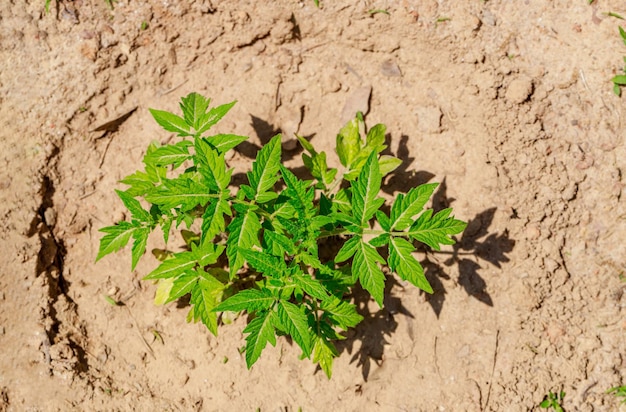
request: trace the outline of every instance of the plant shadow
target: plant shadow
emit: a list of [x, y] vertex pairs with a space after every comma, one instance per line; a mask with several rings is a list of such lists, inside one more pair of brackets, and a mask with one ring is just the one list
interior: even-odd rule
[[[447, 293], [443, 280], [451, 281], [450, 268], [456, 266], [458, 274], [456, 282], [461, 285], [468, 295], [491, 307], [495, 304], [488, 290], [488, 285], [480, 273], [486, 264], [500, 268], [502, 264], [510, 260], [507, 254], [511, 252], [515, 245], [515, 240], [511, 239], [508, 232], [496, 233], [490, 229], [494, 219], [497, 208], [493, 207], [481, 212], [468, 221], [468, 225], [461, 237], [452, 247], [452, 251], [434, 251], [427, 246], [416, 242], [417, 250], [425, 256], [421, 261], [425, 275], [433, 289], [432, 295], [424, 292], [426, 300], [438, 318], [442, 311]], [[388, 276], [385, 293], [384, 308], [374, 312], [368, 311], [368, 302], [372, 301], [368, 293], [358, 286], [353, 290], [353, 298], [359, 312], [365, 319], [352, 331], [348, 332], [347, 339], [336, 344], [340, 352], [346, 351], [352, 355], [351, 363], [356, 361], [362, 372], [363, 379], [367, 381], [373, 362], [380, 364], [383, 358], [384, 345], [388, 344], [387, 339], [396, 331], [398, 324], [394, 317], [400, 314], [414, 318], [398, 297], [393, 296], [390, 292], [395, 287], [402, 287], [395, 276]], [[392, 195], [399, 191], [406, 192], [406, 188], [421, 185], [432, 179], [436, 175], [425, 171], [407, 171], [408, 166], [415, 159], [410, 157], [407, 145], [408, 136], [402, 135], [396, 156], [403, 161], [402, 165], [389, 176], [383, 191]], [[432, 208], [436, 212], [449, 207], [456, 200], [447, 196], [447, 183], [445, 177], [432, 197]]]
[[[371, 302], [370, 294], [357, 284], [352, 291], [352, 297], [359, 313], [364, 319], [355, 329], [350, 331], [347, 339], [335, 343], [340, 354], [345, 351], [352, 355], [350, 363], [357, 362], [357, 367], [361, 368], [363, 379], [367, 381], [373, 362], [379, 365], [383, 362], [384, 347], [389, 343], [387, 339], [395, 332], [398, 326], [395, 316], [401, 314], [411, 318], [415, 318], [402, 303], [400, 298], [391, 294], [391, 290], [395, 287], [402, 287], [395, 277], [388, 277], [385, 285], [384, 308], [373, 312], [368, 307]], [[359, 340], [358, 350], [355, 350], [355, 344]]]

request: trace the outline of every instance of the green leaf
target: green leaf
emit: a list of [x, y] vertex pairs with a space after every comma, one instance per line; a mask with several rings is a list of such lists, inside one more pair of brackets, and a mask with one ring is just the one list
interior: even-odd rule
[[412, 253], [415, 249], [411, 243], [402, 238], [389, 237], [388, 241], [389, 251], [388, 265], [391, 270], [397, 274], [401, 278], [410, 282], [419, 288], [429, 293], [433, 293], [433, 289], [424, 275], [424, 271], [422, 265], [413, 257]]
[[274, 256], [282, 257], [286, 253], [289, 255], [294, 255], [296, 252], [296, 247], [293, 241], [287, 237], [279, 233], [269, 230], [264, 231], [264, 238], [266, 243]]
[[205, 114], [210, 102], [210, 100], [197, 93], [190, 93], [189, 95], [181, 99], [180, 107], [183, 112], [185, 122], [190, 126], [197, 130], [200, 128], [200, 124]]
[[385, 140], [386, 126], [383, 124], [377, 124], [368, 131], [366, 138], [366, 147], [370, 148], [378, 153], [386, 148], [384, 145]]
[[238, 270], [243, 266], [244, 259], [239, 250], [246, 249], [250, 250], [254, 246], [260, 246], [259, 233], [261, 229], [261, 225], [258, 217], [253, 210], [249, 207], [241, 205], [235, 205], [233, 206], [237, 213], [235, 217], [227, 227], [229, 234], [227, 242], [227, 253], [229, 261], [231, 279], [233, 278]]
[[246, 136], [242, 136], [231, 134], [219, 134], [217, 135], [211, 136], [200, 139], [207, 143], [216, 149], [221, 154], [223, 154], [230, 150], [249, 138]]
[[280, 135], [277, 135], [268, 142], [259, 152], [256, 159], [253, 163], [252, 167], [252, 171], [247, 173], [248, 178], [251, 187], [254, 193], [254, 197], [250, 199], [258, 202], [261, 195], [268, 191], [273, 189], [274, 185], [279, 180], [279, 169], [281, 157], [281, 150]]
[[613, 83], [617, 85], [626, 85], [626, 75], [616, 75], [612, 80]]
[[281, 300], [278, 306], [278, 315], [280, 320], [280, 324], [284, 331], [289, 334], [302, 350], [305, 357], [309, 358], [311, 354], [312, 339], [312, 335], [310, 331], [306, 314], [304, 312], [304, 307], [299, 307], [289, 302]]
[[332, 299], [326, 300], [321, 303], [320, 309], [324, 311], [330, 318], [332, 323], [340, 327], [345, 330], [356, 326], [364, 319], [361, 315], [357, 313], [355, 305], [335, 297]]
[[146, 223], [151, 223], [152, 219], [150, 213], [144, 209], [142, 207], [139, 201], [134, 198], [131, 194], [119, 190], [115, 190], [115, 191], [122, 201], [126, 207], [131, 213], [132, 217], [133, 218]]
[[223, 245], [216, 245], [209, 241], [205, 241], [199, 245], [195, 244], [195, 243], [191, 245], [191, 253], [192, 257], [197, 263], [200, 267], [204, 267], [212, 264], [216, 262], [223, 252], [225, 248]]
[[107, 234], [100, 239], [100, 246], [96, 261], [109, 254], [118, 251], [125, 246], [126, 246], [137, 227], [128, 222], [122, 221], [113, 226], [103, 227], [99, 231]]
[[259, 252], [251, 250], [240, 249], [239, 252], [251, 266], [259, 272], [271, 277], [281, 277], [287, 270], [287, 266], [283, 260], [263, 252]]
[[372, 152], [363, 168], [356, 182], [352, 183], [352, 199], [351, 203], [354, 216], [360, 223], [363, 228], [368, 227], [368, 222], [384, 202], [384, 199], [376, 197], [379, 193], [382, 179], [378, 165], [378, 161], [376, 157], [376, 153]]
[[340, 131], [336, 139], [336, 150], [342, 165], [349, 169], [360, 150], [362, 142], [359, 130], [359, 120], [355, 118], [349, 121]]
[[154, 270], [146, 276], [145, 275], [144, 280], [161, 279], [176, 277], [187, 271], [192, 269], [196, 266], [197, 262], [194, 260], [191, 252], [182, 252], [174, 254], [173, 258], [168, 259], [163, 262]]
[[201, 227], [202, 232], [201, 239], [203, 243], [206, 239], [211, 240], [221, 233], [225, 232], [225, 221], [224, 216], [225, 214], [231, 216], [232, 214], [228, 200], [228, 192], [223, 192], [217, 200], [212, 201], [207, 205], [202, 217], [203, 221]]
[[219, 107], [211, 108], [202, 118], [198, 124], [198, 127], [195, 127], [196, 131], [196, 135], [198, 136], [208, 130], [214, 125], [221, 120], [236, 103], [234, 100], [233, 102], [218, 106]]
[[390, 229], [391, 224], [389, 218], [383, 211], [379, 210], [377, 210], [375, 214], [377, 220], [381, 226], [381, 228], [385, 231], [389, 231]]
[[194, 159], [199, 171], [204, 178], [209, 188], [215, 192], [225, 191], [231, 180], [232, 170], [226, 170], [226, 165], [223, 154], [220, 153], [208, 143], [201, 139], [197, 139], [195, 143], [196, 153]]
[[325, 287], [317, 280], [307, 274], [296, 273], [292, 275], [292, 279], [295, 285], [299, 287], [306, 293], [311, 296], [315, 298], [323, 301], [329, 298], [329, 294]]
[[626, 45], [626, 32], [621, 26], [617, 26], [619, 27], [619, 32], [622, 39], [625, 45]]
[[215, 195], [210, 193], [210, 188], [189, 178], [180, 177], [175, 179], [170, 179], [164, 180], [163, 185], [155, 188], [148, 193], [145, 197], [146, 201], [159, 205], [160, 208], [171, 209], [180, 206], [183, 211], [187, 211], [199, 206], [205, 206]]
[[157, 288], [155, 292], [154, 304], [158, 306], [165, 304], [170, 294], [173, 285], [174, 279], [170, 278], [166, 279], [162, 279], [158, 280], [157, 284]]
[[340, 189], [337, 193], [332, 200], [333, 204], [337, 206], [338, 210], [346, 214], [351, 214], [352, 210], [351, 197], [349, 191], [346, 189]]
[[453, 209], [449, 208], [441, 211], [434, 215], [432, 209], [426, 211], [416, 220], [407, 233], [407, 235], [414, 239], [426, 244], [435, 250], [440, 250], [440, 245], [451, 245], [456, 242], [450, 236], [461, 233], [467, 225], [465, 222], [449, 217]]
[[188, 147], [194, 144], [189, 141], [183, 141], [176, 144], [159, 147], [159, 148], [145, 156], [145, 161], [158, 166], [162, 166], [173, 165], [173, 168], [177, 168], [184, 162], [192, 157], [189, 153]]
[[355, 253], [362, 238], [354, 236], [349, 239], [341, 248], [338, 252], [335, 258], [335, 263], [340, 263], [352, 257]]
[[265, 289], [247, 289], [241, 291], [222, 302], [213, 309], [217, 312], [230, 311], [238, 312], [245, 310], [249, 313], [261, 311], [270, 309], [276, 300], [269, 290]]
[[134, 270], [141, 256], [145, 253], [147, 241], [150, 233], [150, 228], [139, 228], [133, 232], [133, 237], [134, 241], [132, 247], [132, 261], [131, 270]]
[[352, 270], [353, 278], [358, 278], [361, 284], [372, 296], [381, 308], [383, 307], [383, 301], [385, 285], [385, 276], [379, 267], [377, 263], [385, 263], [384, 259], [379, 255], [376, 249], [361, 239], [359, 239], [353, 261]]
[[379, 165], [381, 174], [383, 177], [390, 173], [396, 169], [402, 164], [402, 160], [399, 159], [393, 156], [386, 155], [382, 155], [379, 160]]
[[148, 191], [154, 187], [154, 183], [150, 179], [147, 173], [138, 171], [126, 177], [119, 182], [131, 186], [126, 191], [129, 195], [134, 196], [141, 196], [145, 195]]
[[248, 369], [257, 361], [268, 342], [273, 346], [276, 346], [275, 327], [275, 321], [276, 313], [271, 310], [260, 314], [249, 323], [242, 332], [250, 334], [246, 338], [246, 362]]
[[200, 274], [202, 275], [191, 292], [191, 298], [190, 302], [193, 306], [189, 313], [195, 323], [199, 318], [205, 326], [217, 337], [217, 313], [213, 310], [221, 297], [224, 287], [222, 283], [205, 272], [201, 270]]
[[321, 336], [316, 336], [314, 340], [315, 340], [313, 347], [313, 357], [312, 361], [315, 363], [318, 363], [329, 379], [331, 378], [332, 374], [332, 370], [333, 362], [334, 358], [338, 356], [338, 352], [333, 343], [327, 340]]
[[390, 220], [391, 218], [391, 231], [397, 230], [400, 231], [409, 227], [413, 222], [413, 217], [420, 213], [426, 203], [430, 198], [439, 184], [424, 184], [410, 189], [406, 196], [402, 194], [398, 194], [392, 206]]
[[175, 278], [165, 279], [166, 280], [172, 280], [173, 282], [168, 297], [164, 303], [168, 303], [172, 301], [176, 300], [189, 293], [195, 286], [199, 278], [197, 273], [194, 271], [189, 271], [191, 272], [186, 272]]
[[189, 132], [190, 128], [183, 118], [169, 112], [165, 111], [158, 110], [152, 109], [148, 109], [158, 124], [168, 131], [176, 133], [180, 136], [192, 136]]

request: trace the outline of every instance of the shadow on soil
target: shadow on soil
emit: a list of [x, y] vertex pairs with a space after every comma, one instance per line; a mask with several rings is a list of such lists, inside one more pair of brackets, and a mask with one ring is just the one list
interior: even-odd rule
[[[426, 299], [438, 318], [443, 308], [447, 293], [442, 279], [450, 280], [449, 269], [457, 265], [458, 277], [456, 281], [471, 296], [489, 306], [493, 306], [493, 301], [487, 290], [487, 283], [480, 274], [486, 263], [500, 268], [502, 263], [510, 261], [506, 254], [513, 250], [515, 242], [506, 231], [500, 234], [491, 232], [490, 228], [496, 212], [496, 207], [481, 212], [468, 221], [468, 225], [462, 236], [453, 246], [453, 251], [437, 252], [419, 243], [418, 251], [424, 253], [425, 257], [421, 262], [428, 280], [434, 290], [434, 294], [426, 294]], [[394, 317], [399, 314], [414, 318], [399, 298], [390, 293], [393, 287], [402, 287], [394, 276], [387, 279], [384, 308], [373, 313], [368, 310], [368, 302], [371, 298], [368, 293], [359, 287], [354, 288], [353, 296], [359, 312], [365, 318], [345, 340], [337, 343], [338, 350], [353, 354], [351, 362], [357, 361], [357, 365], [361, 367], [363, 377], [367, 382], [372, 362], [382, 362], [385, 345], [389, 343], [387, 340], [397, 329], [398, 324]], [[403, 165], [389, 177], [383, 190], [392, 195], [398, 191], [405, 192], [407, 187], [414, 187], [428, 182], [435, 175], [425, 171], [408, 171], [407, 167], [414, 159], [410, 157], [407, 145], [408, 137], [403, 134], [396, 156], [403, 160]], [[445, 178], [433, 196], [432, 207], [436, 212], [451, 206], [455, 199], [448, 197]], [[360, 349], [354, 351], [355, 346]]]
[[[487, 284], [480, 272], [486, 262], [499, 268], [505, 262], [510, 261], [506, 254], [512, 251], [516, 241], [509, 238], [508, 231], [500, 234], [489, 232], [496, 212], [496, 207], [481, 212], [469, 221], [466, 229], [451, 251], [435, 251], [416, 241], [417, 250], [423, 254], [425, 258], [421, 261], [426, 277], [434, 290], [434, 294], [426, 294], [426, 299], [438, 318], [441, 314], [447, 295], [443, 280], [451, 280], [450, 269], [456, 265], [458, 276], [456, 282], [472, 297], [489, 306], [493, 306], [493, 301], [487, 290]], [[381, 363], [383, 358], [384, 346], [389, 343], [386, 339], [394, 333], [398, 325], [394, 317], [400, 314], [411, 318], [415, 317], [404, 307], [400, 298], [392, 295], [391, 290], [395, 287], [403, 287], [394, 276], [388, 276], [387, 281], [383, 309], [371, 313], [368, 308], [371, 296], [357, 284], [352, 293], [358, 311], [365, 319], [353, 330], [348, 332], [347, 340], [335, 342], [340, 353], [346, 351], [352, 355], [351, 363], [356, 361], [362, 372], [363, 378], [367, 381], [371, 368], [372, 362]], [[435, 175], [427, 171], [407, 170], [416, 158], [411, 157], [408, 145], [409, 137], [402, 134], [397, 151], [394, 155], [403, 161], [400, 167], [387, 177], [382, 189], [386, 193], [392, 195], [429, 182]], [[252, 116], [252, 124], [262, 144], [266, 144], [280, 130], [263, 120]], [[445, 178], [439, 185], [432, 199], [432, 208], [437, 212], [450, 206], [456, 199], [448, 197]], [[244, 156], [254, 159], [260, 147], [246, 141], [236, 148]], [[326, 253], [331, 260], [342, 245], [336, 242], [320, 245], [320, 255]], [[302, 179], [310, 179], [310, 175], [305, 167], [297, 167], [293, 172]], [[233, 183], [247, 183], [245, 174], [233, 175]], [[283, 161], [289, 160], [301, 152], [300, 148], [294, 152], [283, 153]], [[379, 250], [383, 258], [387, 259], [386, 252]], [[389, 205], [385, 205], [382, 209], [389, 213]], [[386, 154], [393, 154], [387, 149]], [[388, 134], [387, 141], [391, 140]]]

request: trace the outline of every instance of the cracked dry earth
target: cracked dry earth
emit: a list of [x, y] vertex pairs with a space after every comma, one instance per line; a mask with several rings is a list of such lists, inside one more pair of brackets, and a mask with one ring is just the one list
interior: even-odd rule
[[[0, 411], [130, 410], [269, 411], [534, 411], [548, 392], [566, 391], [562, 405], [566, 411], [620, 411], [619, 400], [604, 391], [626, 383], [626, 284], [620, 280], [626, 261], [624, 186], [626, 102], [612, 94], [610, 78], [619, 72], [626, 51], [609, 11], [626, 14], [622, 0], [568, 1], [322, 0], [319, 10], [312, 1], [118, 0], [112, 10], [101, 0], [52, 1], [50, 14], [43, 13], [44, 0], [5, 0], [0, 3], [0, 230], [2, 234], [0, 290]], [[173, 139], [150, 119], [148, 107], [175, 111], [179, 98], [195, 90], [219, 103], [239, 101], [216, 130], [251, 136], [228, 162], [239, 173], [247, 168], [255, 151], [277, 131], [303, 134], [335, 164], [334, 135], [355, 108], [367, 110], [366, 122], [387, 124], [389, 149], [406, 163], [386, 181], [387, 196], [425, 182], [443, 182], [433, 202], [433, 208], [454, 207], [456, 216], [470, 222], [459, 243], [440, 254], [419, 255], [436, 293], [430, 296], [391, 278], [384, 311], [356, 296], [366, 320], [342, 342], [331, 382], [283, 338], [249, 372], [240, 353], [245, 316], [213, 337], [202, 325], [185, 323], [185, 303], [153, 306], [154, 285], [139, 280], [157, 263], [148, 255], [132, 273], [128, 250], [94, 264], [101, 227], [126, 217], [114, 191], [119, 179], [139, 168], [147, 143]], [[298, 150], [285, 153], [287, 166], [298, 165]], [[109, 295], [126, 305], [114, 308], [102, 296]], [[155, 236], [149, 247], [163, 247]]]

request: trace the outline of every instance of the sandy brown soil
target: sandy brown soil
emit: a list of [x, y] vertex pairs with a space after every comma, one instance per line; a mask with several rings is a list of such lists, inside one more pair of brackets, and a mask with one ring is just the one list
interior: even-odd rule
[[[623, 171], [626, 166], [626, 102], [611, 93], [610, 78], [620, 70], [626, 50], [617, 32], [618, 20], [606, 16], [607, 11], [626, 13], [623, 0], [570, 1], [323, 0], [320, 10], [311, 1], [119, 0], [112, 12], [102, 0], [65, 0], [43, 14], [44, 0], [3, 0], [0, 4], [0, 229], [2, 236], [0, 291], [0, 410], [19, 411], [117, 410], [308, 411], [533, 411], [549, 391], [565, 390], [565, 411], [619, 411], [619, 400], [604, 393], [609, 387], [626, 384], [626, 284], [619, 280], [626, 264], [626, 234]], [[437, 209], [451, 204], [457, 216], [471, 223], [458, 244], [444, 253], [421, 256], [436, 292], [432, 297], [395, 281], [382, 312], [372, 305], [366, 320], [344, 341], [331, 382], [284, 339], [268, 350], [249, 372], [239, 351], [245, 317], [222, 329], [216, 339], [201, 324], [185, 324], [185, 305], [153, 306], [154, 284], [139, 281], [157, 263], [148, 255], [131, 274], [129, 251], [94, 263], [100, 236], [97, 229], [124, 217], [121, 202], [113, 195], [119, 179], [139, 168], [148, 142], [173, 139], [151, 120], [148, 107], [175, 110], [180, 97], [194, 90], [213, 98], [216, 103], [239, 101], [217, 130], [252, 136], [229, 163], [239, 171], [245, 171], [256, 148], [281, 128], [295, 128], [320, 148], [331, 152], [346, 102], [365, 86], [372, 87], [367, 123], [387, 123], [391, 151], [407, 162], [387, 183], [389, 193], [429, 181], [445, 182], [433, 203]], [[115, 132], [104, 133], [91, 130], [136, 108]], [[113, 308], [103, 297], [106, 293], [126, 304]], [[298, 165], [298, 153], [286, 156], [287, 165]], [[371, 9], [386, 9], [389, 13], [368, 14]]]

